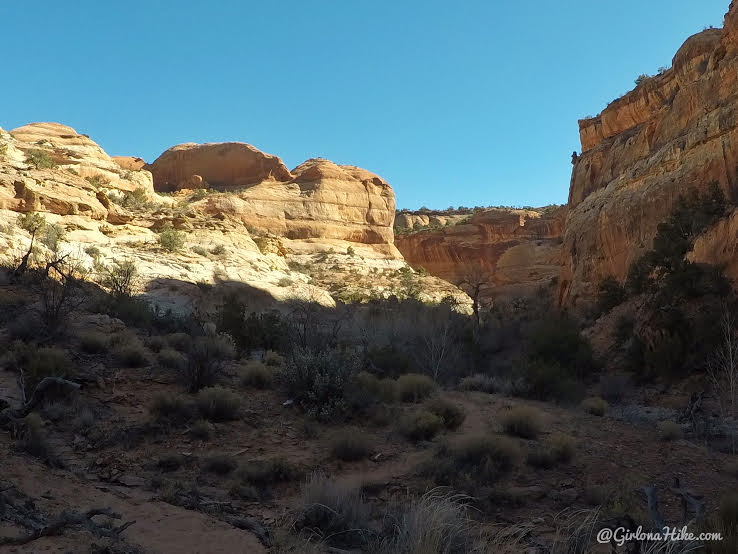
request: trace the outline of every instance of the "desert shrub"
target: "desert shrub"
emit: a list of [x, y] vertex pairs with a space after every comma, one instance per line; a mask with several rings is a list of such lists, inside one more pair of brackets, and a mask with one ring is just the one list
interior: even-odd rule
[[130, 209], [137, 210], [144, 209], [150, 206], [150, 204], [146, 190], [142, 187], [138, 187], [133, 191], [128, 192], [121, 198], [120, 203], [122, 206]]
[[523, 362], [519, 370], [523, 384], [519, 392], [525, 396], [539, 400], [553, 400], [566, 403], [572, 403], [581, 399], [584, 394], [584, 386], [572, 377], [570, 373], [557, 363], [550, 363], [540, 360], [529, 360]]
[[350, 388], [349, 400], [353, 409], [361, 412], [366, 411], [372, 406], [378, 403], [393, 403], [397, 401], [398, 397], [397, 381], [387, 378], [379, 379], [371, 373], [364, 371], [360, 371], [354, 375]]
[[525, 406], [518, 406], [513, 408], [502, 417], [502, 427], [505, 433], [509, 435], [529, 439], [533, 439], [537, 437], [541, 430], [541, 419], [540, 414], [536, 409]]
[[218, 245], [211, 249], [210, 253], [216, 256], [220, 256], [226, 253], [226, 248], [222, 245]]
[[50, 250], [54, 252], [58, 251], [60, 243], [64, 241], [66, 233], [63, 227], [58, 224], [47, 224], [41, 228], [41, 230], [38, 237], [40, 242], [46, 246]]
[[372, 534], [368, 529], [370, 510], [368, 505], [363, 500], [359, 487], [343, 482], [334, 481], [319, 473], [313, 473], [302, 487], [301, 494], [301, 503], [295, 523], [296, 530], [306, 530], [329, 544], [341, 547], [360, 547], [368, 542]]
[[34, 212], [29, 212], [27, 213], [18, 215], [16, 222], [20, 228], [30, 233], [37, 232], [44, 228], [47, 224], [45, 217], [38, 213]]
[[437, 415], [425, 410], [422, 410], [405, 415], [400, 421], [400, 432], [407, 438], [413, 441], [430, 440], [443, 428], [443, 420]]
[[298, 470], [284, 458], [275, 457], [264, 460], [259, 460], [247, 462], [239, 466], [236, 476], [239, 480], [263, 490], [267, 487], [279, 483], [292, 481], [298, 477]]
[[568, 463], [572, 458], [575, 451], [575, 443], [572, 438], [566, 435], [559, 434], [553, 436], [543, 445], [533, 450], [529, 451], [527, 459], [528, 464], [539, 468], [550, 468], [560, 463]]
[[402, 374], [415, 373], [418, 371], [418, 367], [413, 358], [408, 352], [395, 345], [387, 345], [382, 347], [376, 347], [370, 348], [367, 354], [368, 361], [370, 365], [376, 367], [379, 374], [390, 377], [397, 377]]
[[189, 435], [194, 438], [199, 440], [208, 441], [211, 437], [212, 425], [208, 421], [204, 420], [199, 420], [192, 424], [189, 430]]
[[96, 188], [100, 188], [109, 184], [109, 180], [99, 174], [85, 177], [85, 180], [91, 185]]
[[203, 469], [208, 472], [220, 475], [226, 475], [234, 471], [238, 465], [236, 461], [232, 456], [226, 455], [215, 455], [206, 459], [203, 465]]
[[241, 373], [241, 377], [240, 381], [243, 386], [261, 389], [271, 388], [274, 382], [275, 376], [274, 371], [263, 363], [255, 360], [250, 360]]
[[433, 460], [422, 468], [423, 473], [433, 478], [438, 485], [453, 486], [472, 489], [479, 483], [487, 484], [495, 482], [511, 471], [520, 460], [522, 456], [520, 449], [512, 440], [501, 436], [486, 436], [482, 435], [468, 437], [455, 445], [443, 445], [436, 454]]
[[176, 471], [182, 467], [186, 461], [184, 456], [178, 453], [173, 452], [162, 455], [157, 461], [157, 466], [159, 470], [166, 472], [171, 472]]
[[169, 224], [164, 227], [158, 234], [158, 242], [161, 247], [166, 250], [172, 252], [179, 250], [184, 246], [185, 240], [185, 234], [176, 230]]
[[604, 375], [600, 377], [600, 385], [599, 387], [600, 397], [611, 403], [618, 403], [623, 399], [628, 389], [629, 380], [627, 376], [623, 375]]
[[152, 417], [155, 421], [172, 423], [183, 423], [191, 419], [194, 411], [192, 406], [184, 397], [168, 393], [157, 393], [153, 399], [149, 411]]
[[148, 364], [148, 352], [138, 339], [137, 339], [127, 344], [122, 344], [115, 349], [115, 356], [119, 363], [126, 367], [142, 367]]
[[426, 402], [424, 406], [426, 410], [438, 416], [441, 420], [444, 428], [451, 430], [456, 430], [463, 422], [466, 416], [462, 408], [447, 400], [439, 398], [433, 398]]
[[47, 169], [56, 167], [56, 163], [47, 151], [38, 149], [33, 149], [25, 151], [26, 161], [37, 169]]
[[289, 396], [294, 399], [298, 406], [317, 419], [325, 422], [344, 417], [347, 413], [348, 405], [345, 398], [346, 391], [358, 366], [358, 360], [352, 353], [335, 349], [322, 349], [296, 348], [279, 374], [279, 379]]
[[527, 333], [526, 352], [529, 359], [545, 365], [554, 366], [565, 369], [563, 373], [577, 379], [583, 378], [590, 374], [596, 367], [590, 343], [581, 335], [574, 320], [562, 313], [552, 315], [532, 325]]
[[331, 455], [336, 458], [347, 462], [356, 461], [366, 458], [371, 454], [373, 448], [371, 443], [368, 439], [365, 434], [361, 433], [356, 430], [343, 430], [331, 439], [330, 449]]
[[109, 290], [112, 296], [118, 299], [131, 296], [138, 282], [138, 271], [135, 262], [128, 260], [122, 261], [115, 261], [109, 266], [102, 268], [102, 285]]
[[96, 354], [105, 352], [108, 347], [108, 338], [106, 334], [92, 331], [93, 332], [85, 332], [78, 335], [80, 345], [83, 351], [90, 354]]
[[192, 338], [189, 334], [182, 332], [174, 333], [166, 335], [165, 339], [168, 345], [173, 348], [180, 352], [188, 352], [190, 348], [192, 342]]
[[436, 391], [437, 385], [433, 379], [425, 375], [413, 373], [402, 375], [397, 379], [397, 383], [399, 398], [404, 402], [420, 402]]
[[467, 391], [478, 391], [488, 393], [492, 393], [497, 392], [498, 389], [496, 380], [489, 376], [481, 374], [473, 374], [475, 375], [464, 377], [459, 384], [459, 389]]
[[57, 457], [48, 441], [43, 421], [39, 415], [35, 413], [30, 413], [20, 421], [19, 428], [19, 438], [16, 444], [18, 448], [41, 460], [47, 465], [54, 467], [63, 467], [61, 460]]
[[223, 335], [215, 336], [200, 336], [195, 338], [192, 343], [187, 362], [181, 372], [189, 392], [195, 392], [206, 386], [212, 385], [223, 370], [225, 362], [233, 358], [235, 351], [230, 337]]
[[709, 521], [710, 530], [721, 533], [722, 537], [722, 541], [714, 541], [709, 543], [709, 551], [714, 554], [726, 554], [738, 551], [738, 494], [732, 492], [721, 499], [717, 512]]
[[276, 367], [280, 366], [284, 364], [285, 358], [276, 352], [272, 350], [267, 350], [264, 355], [264, 359], [263, 360], [266, 365]]
[[197, 405], [202, 416], [208, 420], [217, 422], [226, 421], [237, 419], [240, 405], [240, 397], [232, 392], [221, 387], [208, 387], [199, 391], [197, 397]]
[[218, 330], [231, 336], [240, 352], [247, 354], [256, 349], [273, 350], [283, 350], [286, 342], [286, 337], [290, 337], [290, 332], [282, 316], [276, 311], [261, 313], [253, 312], [247, 315], [245, 305], [235, 297], [228, 297], [223, 305], [219, 308], [217, 323]]
[[72, 367], [71, 361], [66, 351], [58, 348], [48, 347], [39, 348], [31, 347], [23, 351], [18, 352], [24, 368], [24, 381], [26, 397], [29, 398], [35, 388], [41, 380], [46, 377], [67, 377], [71, 371]]
[[609, 407], [606, 401], [599, 397], [589, 397], [582, 401], [581, 406], [587, 413], [598, 416], [603, 416]]
[[186, 367], [188, 362], [187, 358], [181, 353], [171, 348], [164, 348], [158, 353], [157, 358], [158, 362], [162, 367], [179, 371], [183, 371]]
[[200, 256], [204, 257], [208, 257], [208, 251], [204, 248], [198, 245], [192, 247], [192, 252]]
[[601, 281], [598, 288], [597, 305], [597, 309], [600, 314], [609, 312], [611, 309], [620, 304], [626, 299], [626, 292], [624, 287], [614, 278], [610, 276]]
[[93, 245], [91, 245], [84, 248], [84, 252], [94, 260], [98, 259], [102, 254], [102, 253], [99, 248]]
[[449, 554], [473, 551], [473, 524], [466, 514], [470, 497], [446, 491], [437, 487], [428, 491], [419, 498], [415, 498], [405, 507], [386, 517], [384, 524], [385, 531], [377, 550], [382, 554], [401, 553], [422, 554]]
[[155, 335], [148, 338], [147, 345], [150, 350], [156, 353], [161, 352], [167, 345], [165, 338], [159, 335]]
[[288, 277], [283, 277], [278, 280], [277, 285], [280, 287], [288, 287], [292, 285], [293, 283], [292, 279]]
[[661, 441], [671, 441], [681, 439], [683, 435], [682, 427], [676, 422], [666, 420], [668, 421], [660, 421], [657, 425], [658, 434]]
[[39, 330], [43, 328], [43, 323], [40, 316], [36, 311], [29, 311], [22, 313], [8, 323], [8, 331], [11, 339], [16, 340], [27, 341], [38, 338]]

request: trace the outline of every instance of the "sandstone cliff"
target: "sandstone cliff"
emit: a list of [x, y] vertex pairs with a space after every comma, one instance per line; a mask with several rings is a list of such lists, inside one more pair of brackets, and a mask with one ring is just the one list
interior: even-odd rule
[[[98, 268], [123, 260], [133, 260], [141, 273], [141, 293], [160, 307], [181, 311], [209, 309], [207, 289], [212, 285], [249, 292], [247, 299], [255, 310], [277, 300], [308, 299], [331, 305], [338, 299], [351, 301], [402, 294], [410, 290], [424, 301], [437, 302], [449, 295], [457, 297], [463, 307], [469, 304], [468, 297], [441, 279], [412, 273], [392, 243], [394, 195], [390, 186], [376, 175], [352, 166], [339, 166], [325, 160], [309, 160], [284, 177], [290, 178], [282, 183], [271, 176], [245, 189], [225, 192], [183, 190], [164, 196], [156, 194], [152, 177], [140, 158], [110, 157], [93, 140], [71, 128], [52, 122], [27, 125], [8, 133], [0, 129], [0, 262], [15, 264], [28, 249], [31, 236], [18, 225], [18, 214], [36, 211], [65, 231], [60, 251], [80, 260], [97, 279]], [[158, 245], [158, 232], [170, 225], [184, 234], [184, 248], [171, 252]], [[51, 252], [37, 236], [35, 258], [41, 261]], [[272, 156], [255, 154], [261, 160], [279, 160]], [[210, 153], [220, 151], [207, 146]]]
[[547, 286], [557, 279], [562, 266], [561, 245], [566, 209], [562, 207], [543, 214], [534, 210], [490, 209], [473, 214], [465, 221], [435, 229], [400, 235], [396, 239], [396, 245], [407, 261], [414, 267], [422, 266], [430, 273], [456, 284], [460, 283], [471, 274], [484, 279], [488, 284], [483, 291], [486, 296], [494, 298], [531, 294], [541, 286]]
[[[564, 239], [565, 270], [563, 274], [561, 294], [572, 304], [582, 297], [591, 297], [598, 282], [609, 275], [624, 281], [630, 264], [649, 248], [657, 226], [671, 211], [680, 194], [693, 187], [704, 191], [713, 180], [718, 182], [728, 198], [735, 201], [738, 195], [738, 8], [734, 1], [726, 14], [724, 29], [708, 29], [689, 38], [674, 56], [671, 68], [646, 80], [630, 92], [608, 105], [599, 116], [579, 121], [582, 152], [573, 168], [569, 198], [569, 212]], [[734, 249], [707, 248], [706, 240], [697, 244], [703, 261], [722, 263], [730, 261]], [[712, 234], [722, 236], [730, 226], [716, 230]]]

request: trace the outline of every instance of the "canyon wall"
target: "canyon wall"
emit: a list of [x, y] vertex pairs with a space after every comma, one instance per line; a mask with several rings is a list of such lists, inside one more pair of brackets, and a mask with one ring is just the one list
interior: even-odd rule
[[[658, 224], [668, 216], [679, 196], [693, 187], [704, 192], [711, 182], [717, 182], [729, 200], [738, 199], [737, 175], [738, 169], [738, 7], [733, 1], [726, 16], [723, 29], [707, 29], [687, 39], [672, 59], [672, 67], [657, 75], [646, 79], [633, 90], [611, 103], [596, 117], [579, 121], [582, 151], [573, 168], [568, 204], [569, 208], [563, 247], [565, 265], [561, 281], [561, 295], [571, 305], [592, 297], [598, 283], [608, 275], [623, 281], [632, 262], [650, 248]], [[734, 247], [720, 246], [723, 240], [735, 245], [734, 225], [724, 222], [696, 244], [693, 258], [715, 264], [734, 263]]]
[[498, 209], [492, 208], [477, 212], [463, 221], [444, 227], [398, 235], [395, 240], [396, 245], [408, 263], [417, 268], [422, 266], [430, 273], [458, 285], [469, 278], [485, 281], [483, 293], [488, 298], [508, 297], [532, 294], [541, 286], [547, 287], [557, 280], [562, 266], [561, 240], [567, 208], [561, 207], [542, 213], [531, 210]]

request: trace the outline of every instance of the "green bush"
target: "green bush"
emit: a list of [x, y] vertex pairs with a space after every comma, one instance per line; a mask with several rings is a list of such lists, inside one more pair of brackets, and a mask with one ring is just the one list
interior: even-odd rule
[[574, 378], [581, 379], [589, 375], [596, 367], [591, 347], [589, 343], [580, 333], [574, 320], [564, 314], [555, 314], [533, 324], [527, 334], [526, 346], [528, 358], [532, 361], [536, 361], [549, 366], [556, 366], [567, 369], [563, 372]]
[[91, 184], [94, 188], [98, 188], [109, 185], [109, 180], [99, 174], [85, 177], [85, 180]]
[[243, 386], [261, 389], [267, 389], [272, 387], [274, 382], [275, 376], [274, 371], [268, 367], [263, 362], [252, 360], [247, 363], [241, 374], [241, 383]]
[[192, 252], [200, 256], [204, 257], [208, 257], [208, 251], [204, 248], [198, 245], [192, 247]]
[[420, 402], [435, 392], [438, 386], [433, 379], [425, 375], [410, 373], [412, 374], [401, 375], [397, 380], [397, 387], [400, 400], [404, 402]]
[[173, 423], [184, 423], [188, 421], [192, 418], [194, 411], [193, 407], [184, 397], [168, 393], [157, 393], [154, 397], [151, 405], [149, 409], [150, 414], [155, 421]]
[[66, 233], [63, 227], [57, 224], [47, 224], [41, 228], [39, 235], [39, 241], [43, 244], [50, 250], [54, 252], [58, 251], [60, 243], [64, 241]]
[[530, 360], [523, 363], [520, 372], [523, 382], [521, 392], [526, 396], [539, 400], [553, 400], [566, 403], [574, 403], [580, 400], [584, 395], [584, 386], [578, 381], [574, 379], [570, 373], [557, 363], [551, 363], [540, 360]]
[[443, 420], [437, 415], [425, 410], [421, 410], [416, 412], [405, 415], [400, 421], [400, 432], [407, 438], [413, 441], [430, 440], [443, 428]]
[[218, 422], [227, 421], [237, 419], [240, 406], [240, 397], [232, 392], [221, 387], [210, 387], [200, 390], [197, 396], [197, 405], [203, 417], [211, 421]]
[[527, 439], [533, 439], [537, 437], [541, 430], [541, 419], [540, 414], [536, 409], [524, 406], [520, 406], [513, 408], [502, 417], [502, 428], [506, 434]]
[[439, 417], [444, 427], [449, 430], [456, 430], [465, 421], [465, 414], [463, 409], [449, 401], [438, 397], [430, 400], [425, 403], [425, 409]]
[[24, 230], [30, 233], [34, 232], [38, 232], [44, 228], [47, 224], [45, 217], [35, 212], [30, 212], [18, 215], [16, 220], [19, 227]]
[[581, 405], [584, 410], [588, 413], [597, 416], [603, 416], [607, 410], [609, 406], [606, 401], [599, 397], [589, 397], [582, 401]]
[[73, 367], [70, 359], [66, 351], [58, 348], [48, 347], [39, 348], [31, 347], [20, 354], [22, 359], [21, 362], [24, 366], [24, 380], [26, 397], [29, 398], [36, 386], [46, 377], [68, 377]]
[[25, 151], [26, 161], [37, 169], [47, 169], [56, 167], [56, 163], [47, 151], [38, 149], [33, 149]]
[[158, 233], [158, 241], [160, 246], [164, 249], [171, 252], [179, 250], [184, 246], [185, 240], [185, 234], [176, 230], [169, 224], [163, 228], [163, 230]]
[[348, 462], [361, 460], [367, 458], [371, 453], [373, 448], [371, 443], [365, 435], [357, 430], [343, 430], [331, 439], [330, 447], [331, 455], [335, 458]]

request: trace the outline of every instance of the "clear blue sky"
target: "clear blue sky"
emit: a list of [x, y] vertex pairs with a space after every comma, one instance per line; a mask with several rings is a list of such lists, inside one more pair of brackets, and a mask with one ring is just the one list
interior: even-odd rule
[[570, 172], [570, 153], [579, 148], [577, 118], [598, 113], [609, 101], [632, 88], [635, 76], [667, 65], [685, 38], [709, 25], [720, 26], [730, 0], [546, 0], [523, 2], [495, 0], [402, 0], [166, 1], [37, 0], [0, 3], [2, 78], [0, 85], [0, 126], [8, 130], [31, 121], [59, 121], [93, 137], [110, 155], [138, 155], [150, 162], [169, 146], [182, 142], [242, 140], [281, 157], [290, 169], [311, 156], [366, 168], [386, 178], [396, 190], [398, 207], [465, 205], [538, 205], [566, 202]]

